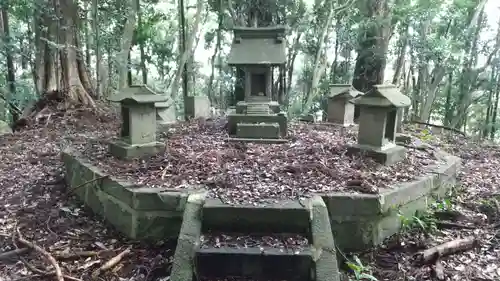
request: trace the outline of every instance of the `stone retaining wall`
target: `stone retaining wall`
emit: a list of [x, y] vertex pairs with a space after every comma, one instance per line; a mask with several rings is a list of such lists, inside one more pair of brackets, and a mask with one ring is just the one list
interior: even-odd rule
[[152, 188], [135, 186], [108, 176], [98, 168], [83, 159], [75, 156], [69, 149], [63, 152], [63, 159], [66, 169], [66, 180], [70, 189], [74, 189], [74, 193], [95, 213], [103, 217], [118, 230], [128, 237], [135, 239], [153, 239], [176, 238], [181, 225], [184, 208], [188, 195], [195, 190], [174, 190], [166, 188]]
[[[75, 156], [70, 150], [66, 150], [63, 154], [68, 185], [83, 202], [96, 213], [102, 216], [112, 225], [127, 236], [134, 239], [142, 239], [147, 238], [156, 239], [173, 238], [177, 237], [181, 226], [184, 208], [189, 194], [195, 192], [200, 192], [201, 188], [185, 189], [181, 191], [177, 189], [161, 188], [137, 187], [110, 177], [88, 162]], [[459, 158], [447, 155], [445, 164], [439, 167], [433, 167], [428, 175], [410, 183], [402, 183], [389, 189], [382, 189], [379, 195], [344, 193], [335, 193], [321, 195], [328, 209], [332, 228], [337, 245], [344, 250], [362, 250], [381, 243], [385, 238], [396, 233], [400, 229], [401, 221], [399, 214], [410, 217], [418, 210], [424, 210], [437, 197], [445, 195], [447, 191], [456, 184], [456, 175], [460, 162]]]

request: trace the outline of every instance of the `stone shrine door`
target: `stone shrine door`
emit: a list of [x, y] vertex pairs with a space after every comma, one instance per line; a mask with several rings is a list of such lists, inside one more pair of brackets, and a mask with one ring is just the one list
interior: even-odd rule
[[253, 96], [267, 96], [266, 92], [267, 84], [266, 74], [264, 73], [251, 73], [251, 88], [250, 95]]

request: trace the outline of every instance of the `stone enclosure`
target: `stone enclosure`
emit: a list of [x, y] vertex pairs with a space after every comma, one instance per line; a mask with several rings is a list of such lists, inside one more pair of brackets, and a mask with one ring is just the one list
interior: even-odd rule
[[[460, 163], [459, 158], [437, 151], [438, 164], [428, 167], [427, 174], [412, 182], [398, 183], [391, 187], [381, 189], [375, 194], [348, 192], [315, 193], [303, 198], [261, 205], [233, 205], [207, 197], [208, 188], [202, 185], [180, 188], [162, 188], [131, 184], [108, 175], [77, 151], [69, 148], [63, 152], [67, 183], [71, 191], [89, 208], [126, 236], [133, 239], [158, 240], [173, 238], [178, 240], [170, 279], [174, 281], [200, 280], [206, 278], [213, 280], [230, 276], [243, 276], [257, 280], [324, 280], [339, 281], [336, 248], [346, 251], [364, 250], [379, 244], [386, 238], [398, 232], [400, 227], [400, 215], [411, 216], [418, 210], [424, 209], [434, 200], [442, 196], [456, 184], [456, 175]], [[243, 70], [244, 97], [229, 114], [226, 141], [263, 143], [268, 144], [289, 142], [287, 114], [283, 112], [271, 86], [273, 67], [281, 68], [285, 63], [284, 42], [285, 27], [268, 27], [264, 28], [235, 28], [233, 44], [228, 64]], [[332, 91], [328, 99], [328, 122], [343, 126], [354, 124], [354, 106], [360, 108], [358, 142], [347, 149], [347, 153], [369, 157], [383, 165], [391, 165], [405, 158], [406, 148], [396, 144], [397, 111], [409, 105], [409, 100], [392, 85], [376, 85], [374, 89], [364, 94], [354, 90], [350, 85], [332, 85]], [[112, 156], [124, 160], [164, 153], [165, 143], [156, 141], [157, 124], [170, 124], [171, 108], [164, 97], [157, 95], [146, 86], [133, 86], [109, 99], [122, 105], [122, 128], [118, 139], [109, 141], [108, 151]], [[212, 245], [207, 242], [213, 235], [228, 235], [234, 233], [249, 235], [292, 235], [303, 238], [304, 243], [297, 247], [261, 246], [232, 247], [225, 245]], [[203, 116], [207, 107], [205, 98], [190, 97], [188, 113], [192, 117]]]

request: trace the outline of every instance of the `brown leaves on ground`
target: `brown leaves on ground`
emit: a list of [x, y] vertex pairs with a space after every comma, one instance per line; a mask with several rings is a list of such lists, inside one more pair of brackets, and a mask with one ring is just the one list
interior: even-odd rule
[[310, 194], [342, 191], [349, 192], [378, 193], [378, 188], [390, 187], [393, 183], [410, 181], [423, 174], [438, 161], [431, 150], [409, 149], [406, 159], [392, 166], [382, 166], [365, 157], [347, 155], [347, 146], [355, 141], [355, 130], [323, 125], [289, 124], [291, 140], [287, 143], [267, 145], [246, 143], [226, 143], [227, 135], [223, 127], [217, 125], [218, 121], [195, 121], [174, 126], [161, 138], [167, 145], [165, 152], [153, 157], [147, 157], [133, 161], [122, 161], [115, 158], [108, 153], [105, 139], [100, 139], [91, 143], [81, 142], [78, 149], [92, 162], [114, 176], [132, 181], [137, 184], [155, 187], [171, 187], [180, 188], [201, 184], [210, 188], [210, 195], [217, 197], [228, 203], [248, 203], [255, 204], [284, 199], [296, 199], [310, 196]]
[[[471, 141], [461, 136], [455, 136], [451, 138], [433, 138], [430, 142], [462, 158], [462, 167], [459, 174], [459, 189], [452, 199], [453, 210], [444, 212], [438, 211], [436, 215], [438, 231], [435, 233], [423, 235], [421, 231], [415, 231], [389, 238], [384, 245], [366, 255], [375, 277], [379, 280], [403, 281], [410, 280], [420, 281], [429, 280], [442, 280], [493, 281], [500, 280], [500, 208], [498, 202], [500, 198], [500, 175], [498, 171], [500, 164], [500, 147]], [[468, 247], [466, 252], [442, 255], [437, 262], [422, 266], [416, 262], [426, 250], [441, 245], [442, 248], [450, 245], [451, 240], [458, 246], [455, 250], [460, 250], [461, 242], [469, 240], [475, 242], [474, 247]]]
[[[111, 228], [85, 210], [76, 200], [67, 198], [63, 177], [63, 168], [60, 158], [60, 151], [72, 143], [81, 141], [87, 137], [112, 137], [118, 130], [118, 124], [114, 115], [103, 115], [81, 110], [68, 112], [52, 112], [50, 120], [42, 120], [37, 124], [10, 135], [0, 137], [0, 252], [5, 253], [16, 249], [11, 241], [18, 225], [23, 239], [35, 244], [54, 257], [59, 265], [66, 280], [88, 280], [95, 271], [130, 246], [130, 253], [121, 259], [116, 265], [100, 274], [98, 280], [153, 280], [167, 275], [174, 241], [164, 241], [156, 245], [148, 245], [130, 241], [122, 237]], [[54, 269], [45, 257], [36, 251], [20, 250], [22, 262], [15, 253], [0, 260], [0, 280], [56, 280], [52, 273]], [[25, 245], [17, 243], [22, 250]]]

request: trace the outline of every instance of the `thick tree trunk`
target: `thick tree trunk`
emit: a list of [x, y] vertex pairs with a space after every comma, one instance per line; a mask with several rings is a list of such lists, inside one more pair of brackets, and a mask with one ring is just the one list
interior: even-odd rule
[[[78, 27], [77, 4], [72, 0], [55, 0], [51, 8], [47, 7], [44, 11], [45, 12], [40, 22], [37, 39], [38, 39], [37, 52], [37, 85], [41, 93], [49, 94], [53, 95], [55, 93], [69, 106], [79, 105], [95, 107], [95, 103], [93, 99], [93, 91], [89, 76], [84, 62], [83, 55], [78, 53], [80, 45], [77, 36]], [[52, 47], [53, 43], [46, 40], [55, 40], [65, 46], [59, 51]], [[59, 17], [59, 21], [51, 20], [53, 13]]]

